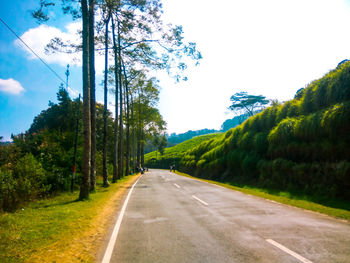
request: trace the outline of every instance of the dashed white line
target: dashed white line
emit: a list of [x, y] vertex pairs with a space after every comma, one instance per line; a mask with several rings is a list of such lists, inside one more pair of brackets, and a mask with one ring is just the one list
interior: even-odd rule
[[125, 200], [122, 208], [117, 220], [107, 247], [103, 258], [102, 263], [109, 263], [111, 258], [112, 254], [118, 234], [123, 217], [128, 203], [130, 197], [134, 187], [142, 176], [140, 176], [137, 180], [132, 186]]
[[275, 241], [271, 239], [266, 239], [266, 241], [275, 246], [283, 251], [299, 260], [304, 263], [313, 263], [313, 262], [305, 258], [293, 251], [289, 249]]
[[196, 199], [196, 200], [205, 205], [208, 206], [209, 204], [195, 196], [196, 195], [192, 195], [192, 198]]
[[181, 188], [178, 184], [174, 183], [174, 184], [177, 188]]

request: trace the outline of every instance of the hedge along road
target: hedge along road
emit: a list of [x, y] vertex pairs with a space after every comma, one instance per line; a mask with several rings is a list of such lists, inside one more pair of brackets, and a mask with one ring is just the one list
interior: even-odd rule
[[138, 180], [128, 197], [124, 207], [124, 212], [119, 215], [119, 231], [114, 234], [115, 242], [111, 239], [110, 256], [104, 256], [104, 262], [238, 262], [302, 262], [306, 263], [315, 262], [350, 262], [350, 223], [342, 221], [318, 214], [283, 205], [245, 194], [174, 174], [164, 170], [150, 170]]

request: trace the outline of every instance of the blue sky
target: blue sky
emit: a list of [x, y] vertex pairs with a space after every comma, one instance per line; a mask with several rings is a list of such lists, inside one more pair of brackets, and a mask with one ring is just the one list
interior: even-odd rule
[[[23, 90], [16, 94], [16, 89], [11, 92], [4, 92], [0, 87], [0, 135], [8, 139], [12, 133], [15, 134], [26, 131], [30, 126], [34, 117], [47, 108], [49, 100], [56, 101], [56, 93], [61, 81], [57, 78], [37, 59], [30, 58], [30, 54], [22, 47], [16, 43], [16, 37], [0, 22], [0, 84], [3, 79], [2, 85], [12, 84], [4, 81], [11, 79], [19, 82]], [[40, 26], [31, 16], [30, 11], [35, 9], [40, 1], [32, 0], [26, 1], [1, 1], [0, 17], [20, 36], [30, 29]], [[70, 86], [79, 91], [81, 90], [81, 70], [77, 67], [71, 67], [70, 78]], [[52, 20], [49, 24], [61, 27], [69, 22], [69, 18], [63, 16]], [[54, 70], [65, 79], [65, 66], [54, 63], [48, 63]]]
[[[160, 110], [168, 124], [168, 132], [184, 132], [190, 129], [214, 128], [218, 130], [224, 120], [233, 116], [228, 110], [230, 95], [240, 91], [247, 91], [252, 94], [261, 94], [270, 99], [277, 99], [281, 101], [292, 99], [297, 90], [313, 80], [322, 76], [344, 59], [350, 58], [350, 0], [216, 0], [214, 5], [212, 0], [164, 0], [164, 21], [184, 26], [185, 36], [188, 41], [196, 42], [204, 57], [199, 67], [188, 68], [189, 81], [177, 84], [164, 73], [157, 72], [161, 88]], [[8, 139], [11, 135], [26, 131], [30, 126], [34, 117], [47, 107], [49, 100], [56, 101], [56, 93], [61, 82], [37, 59], [18, 43], [15, 36], [0, 22], [0, 135]], [[22, 1], [18, 0], [7, 1], [3, 0], [1, 4], [0, 17], [38, 53], [43, 57], [58, 74], [65, 78], [66, 63], [70, 63], [70, 88], [81, 93], [81, 72], [80, 63], [65, 55], [45, 55], [42, 49], [49, 39], [56, 35], [66, 38], [75, 38], [74, 32], [80, 25], [80, 21], [72, 21], [57, 10], [51, 13], [51, 21], [46, 25], [39, 25], [31, 18], [30, 11], [36, 9], [39, 0]], [[97, 84], [101, 82], [103, 59], [97, 58]], [[102, 87], [97, 85], [97, 100], [103, 102]]]

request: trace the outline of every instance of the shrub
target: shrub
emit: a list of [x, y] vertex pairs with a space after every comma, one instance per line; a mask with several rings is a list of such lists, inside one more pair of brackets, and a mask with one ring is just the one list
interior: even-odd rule
[[3, 166], [0, 170], [0, 184], [1, 182], [0, 190], [0, 200], [2, 200], [2, 208], [7, 211], [16, 209], [20, 203], [29, 201], [36, 198], [45, 193], [49, 190], [49, 186], [44, 186], [45, 176], [45, 172], [40, 163], [36, 160], [32, 154], [26, 154], [25, 156], [18, 160], [18, 162], [11, 168]]
[[279, 123], [275, 128], [271, 130], [268, 136], [268, 142], [273, 145], [285, 144], [289, 142], [294, 139], [294, 129], [297, 124], [299, 120], [294, 118], [287, 118]]
[[6, 169], [3, 167], [4, 168], [0, 168], [0, 200], [1, 208], [6, 211], [9, 211], [13, 209], [16, 205], [18, 199], [16, 194], [16, 190], [15, 190], [17, 186], [16, 184], [16, 180], [14, 180], [13, 175], [11, 170]]

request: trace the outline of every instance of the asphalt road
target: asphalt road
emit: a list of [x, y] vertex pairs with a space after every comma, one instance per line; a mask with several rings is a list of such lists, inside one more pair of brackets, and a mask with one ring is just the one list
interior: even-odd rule
[[140, 262], [144, 263], [169, 262], [266, 262], [308, 262], [321, 263], [350, 262], [350, 223], [335, 219], [315, 213], [283, 205], [206, 183], [184, 177], [162, 170], [151, 170], [142, 176], [134, 188], [125, 211], [110, 262]]

